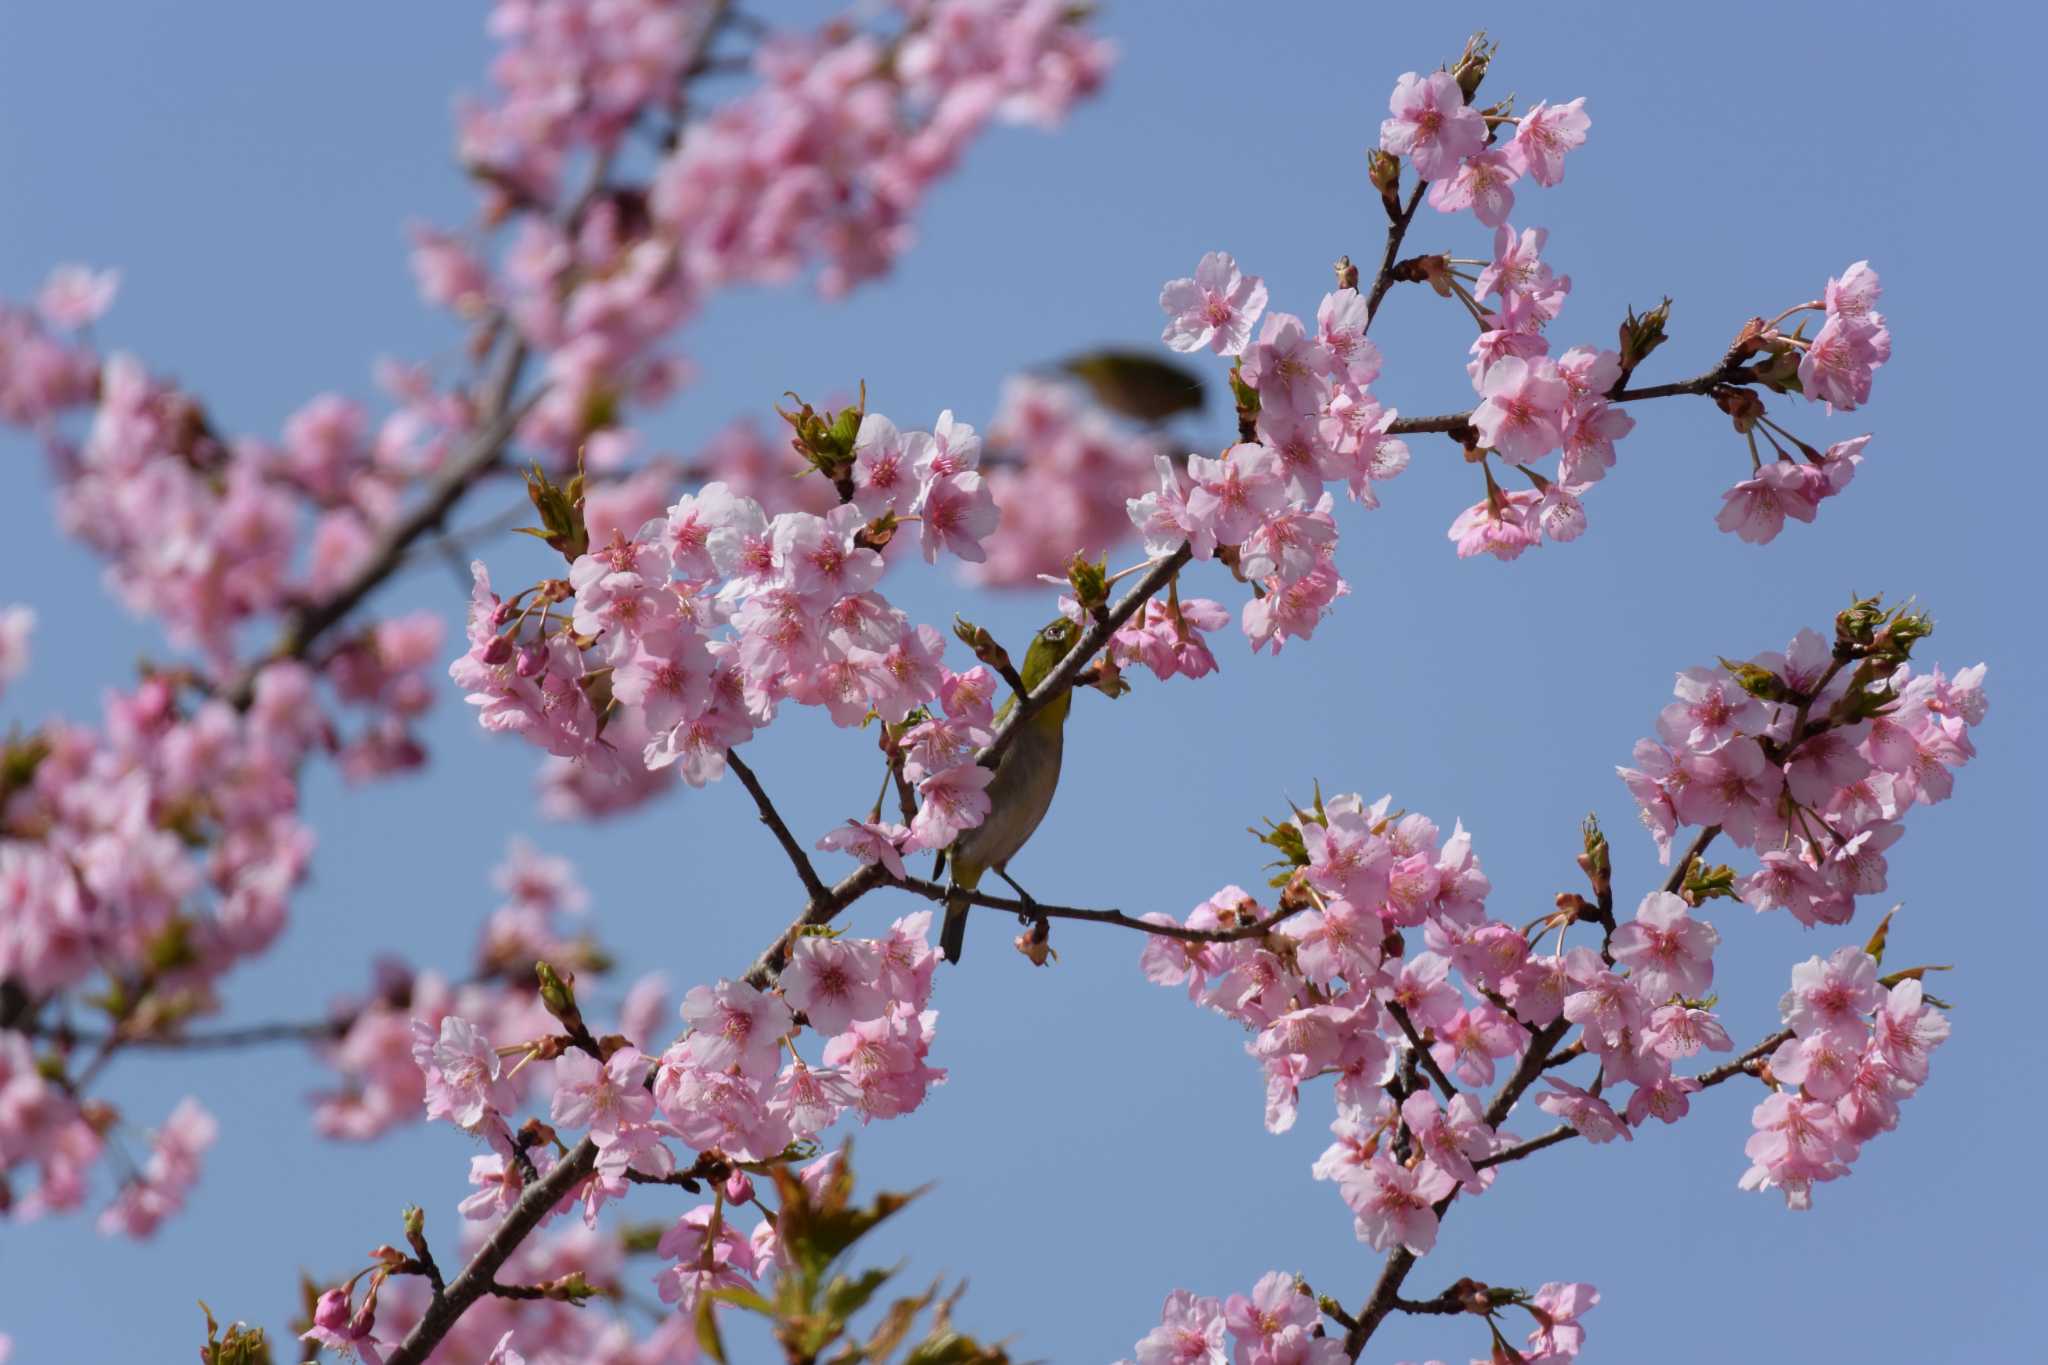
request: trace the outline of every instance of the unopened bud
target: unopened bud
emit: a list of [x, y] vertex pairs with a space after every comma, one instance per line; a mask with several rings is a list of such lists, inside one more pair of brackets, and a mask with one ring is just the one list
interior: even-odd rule
[[969, 649], [978, 661], [1007, 676], [1014, 668], [1009, 655], [986, 629], [955, 615], [954, 633]]
[[1465, 50], [1451, 71], [1468, 103], [1474, 98], [1485, 76], [1492, 56], [1497, 49], [1495, 45], [1487, 43], [1484, 30], [1473, 34], [1468, 40]]
[[1735, 430], [1742, 434], [1749, 434], [1767, 413], [1762, 399], [1752, 389], [1722, 385], [1712, 391], [1713, 402], [1731, 417]]
[[1485, 1316], [1493, 1307], [1492, 1296], [1487, 1285], [1466, 1276], [1452, 1285], [1446, 1296], [1456, 1300], [1465, 1312]]
[[530, 644], [519, 648], [514, 671], [521, 677], [528, 678], [536, 677], [545, 671], [547, 663], [547, 651], [542, 645]]
[[1399, 191], [1401, 164], [1397, 157], [1383, 150], [1375, 149], [1368, 156], [1368, 178], [1379, 194], [1390, 219], [1398, 220], [1401, 214]]
[[1360, 275], [1357, 267], [1346, 254], [1340, 257], [1334, 264], [1334, 268], [1338, 290], [1350, 289], [1355, 291], [1358, 287]]
[[535, 962], [535, 970], [539, 985], [539, 994], [544, 1007], [573, 1035], [587, 1032], [573, 992], [574, 974], [566, 971], [559, 972], [549, 963], [543, 960]]
[[1091, 561], [1077, 551], [1068, 568], [1068, 581], [1074, 590], [1077, 602], [1085, 610], [1099, 618], [1106, 606], [1108, 594], [1107, 575], [1107, 560]]
[[1672, 302], [1667, 296], [1659, 305], [1639, 316], [1631, 309], [1618, 331], [1619, 352], [1624, 375], [1630, 373], [1667, 339], [1665, 330]]
[[723, 1183], [723, 1194], [727, 1204], [742, 1205], [749, 1203], [754, 1197], [755, 1192], [753, 1184], [747, 1174], [741, 1170], [735, 1168]]
[[514, 658], [515, 649], [511, 641], [501, 635], [493, 636], [480, 655], [481, 662], [488, 666], [497, 667], [509, 662]]

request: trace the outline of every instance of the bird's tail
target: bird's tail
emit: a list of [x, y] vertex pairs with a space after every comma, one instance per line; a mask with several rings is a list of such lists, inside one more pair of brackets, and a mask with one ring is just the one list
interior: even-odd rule
[[947, 961], [956, 964], [960, 961], [969, 909], [966, 889], [956, 885], [949, 890], [945, 904], [945, 913], [940, 940], [942, 954]]

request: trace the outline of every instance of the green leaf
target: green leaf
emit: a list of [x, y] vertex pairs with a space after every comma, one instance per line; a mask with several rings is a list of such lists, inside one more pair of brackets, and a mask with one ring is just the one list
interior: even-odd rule
[[771, 1318], [777, 1316], [775, 1307], [756, 1290], [740, 1286], [731, 1286], [712, 1291], [708, 1296], [752, 1313]]
[[907, 1338], [916, 1318], [938, 1295], [943, 1281], [936, 1279], [921, 1297], [896, 1299], [866, 1342], [865, 1353], [868, 1359], [878, 1362], [885, 1361]]
[[866, 1305], [878, 1289], [902, 1268], [900, 1262], [898, 1266], [887, 1269], [870, 1269], [851, 1279], [844, 1275], [835, 1275], [825, 1288], [824, 1310], [842, 1323]]
[[695, 1335], [700, 1348], [719, 1365], [727, 1365], [727, 1357], [715, 1314], [716, 1294], [706, 1294], [699, 1298], [696, 1309], [695, 1326]]
[[1900, 906], [1896, 905], [1887, 911], [1866, 943], [1864, 950], [1877, 964], [1881, 965], [1888, 938], [1889, 927]]

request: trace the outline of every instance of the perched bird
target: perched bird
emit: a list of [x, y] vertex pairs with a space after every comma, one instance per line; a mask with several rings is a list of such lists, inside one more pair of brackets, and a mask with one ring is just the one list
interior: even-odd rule
[[[983, 823], [963, 832], [949, 848], [951, 879], [940, 943], [946, 960], [959, 962], [969, 907], [965, 894], [976, 889], [984, 873], [992, 869], [1028, 902], [1031, 898], [1007, 873], [1007, 864], [1031, 837], [1047, 813], [1059, 780], [1063, 754], [1063, 733], [1072, 698], [1070, 690], [1059, 695], [1025, 721], [1000, 756], [986, 791], [992, 806]], [[1081, 635], [1080, 625], [1062, 616], [1035, 634], [1019, 674], [1027, 692], [1037, 687], [1071, 651]], [[999, 725], [1019, 703], [1013, 694], [996, 715]]]

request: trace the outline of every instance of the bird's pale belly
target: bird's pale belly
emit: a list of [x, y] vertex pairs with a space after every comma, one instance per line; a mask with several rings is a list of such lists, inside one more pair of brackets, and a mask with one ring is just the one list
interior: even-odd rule
[[1006, 751], [987, 790], [991, 803], [990, 815], [984, 823], [964, 833], [955, 844], [952, 857], [955, 879], [965, 886], [974, 886], [985, 869], [1004, 867], [1033, 834], [1047, 812], [1060, 777], [1063, 735], [1055, 730], [1049, 741], [1030, 744], [1013, 743]]

